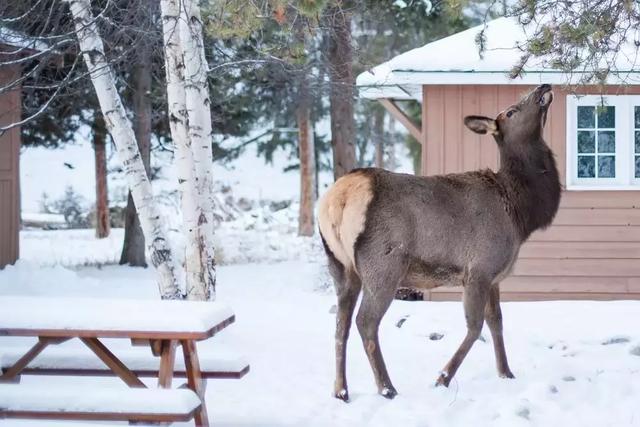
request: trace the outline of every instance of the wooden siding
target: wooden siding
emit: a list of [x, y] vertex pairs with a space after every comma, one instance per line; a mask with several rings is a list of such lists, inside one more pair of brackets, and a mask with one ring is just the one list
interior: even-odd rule
[[[512, 273], [501, 285], [503, 300], [591, 299], [640, 299], [640, 191], [564, 191], [558, 216], [549, 229], [536, 233], [524, 244]], [[533, 87], [510, 85], [438, 85], [423, 87], [423, 136], [422, 171], [427, 175], [458, 172], [488, 167], [497, 170], [499, 163], [498, 151], [493, 138], [472, 133], [464, 127], [463, 119], [465, 115], [476, 114], [494, 117]], [[566, 145], [566, 91], [554, 89], [555, 97], [544, 132], [545, 138], [555, 153], [563, 186], [565, 181]], [[425, 298], [433, 300], [459, 300], [461, 290], [456, 288], [439, 288], [428, 293]], [[614, 94], [640, 94], [640, 86], [628, 87], [611, 87], [606, 92]], [[585, 88], [582, 93], [598, 93], [594, 88]]]
[[[14, 128], [0, 135], [0, 268], [17, 260], [19, 253], [20, 202], [19, 183], [19, 162], [20, 128]], [[0, 125], [6, 125], [20, 120], [21, 114], [21, 106], [20, 89], [16, 89], [0, 95]], [[0, 71], [0, 87], [18, 77], [19, 67], [1, 66]]]

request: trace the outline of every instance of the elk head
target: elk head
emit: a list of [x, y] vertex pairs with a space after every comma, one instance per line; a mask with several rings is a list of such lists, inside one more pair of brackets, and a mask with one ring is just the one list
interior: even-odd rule
[[494, 119], [482, 116], [467, 116], [464, 120], [466, 126], [475, 133], [482, 134], [492, 134], [500, 147], [522, 143], [528, 143], [542, 140], [542, 131], [546, 121], [548, 109], [553, 99], [553, 93], [549, 84], [543, 84], [532, 91], [518, 103], [509, 107], [503, 111]]

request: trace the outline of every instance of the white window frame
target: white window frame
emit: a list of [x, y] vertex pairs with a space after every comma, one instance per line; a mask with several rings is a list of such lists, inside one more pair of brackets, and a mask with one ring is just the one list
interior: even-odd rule
[[[586, 191], [591, 190], [640, 190], [640, 178], [635, 178], [635, 133], [634, 106], [640, 106], [640, 95], [588, 95], [580, 96], [568, 95], [566, 109], [566, 185], [568, 190]], [[577, 106], [615, 106], [615, 132], [616, 136], [615, 153], [615, 178], [578, 178], [577, 173], [577, 161], [578, 157], [577, 148]]]

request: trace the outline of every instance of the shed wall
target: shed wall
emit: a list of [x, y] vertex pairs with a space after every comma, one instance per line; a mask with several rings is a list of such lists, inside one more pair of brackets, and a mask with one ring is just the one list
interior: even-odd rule
[[[16, 127], [9, 130], [0, 135], [0, 268], [15, 262], [19, 255], [20, 202], [19, 181], [19, 164], [20, 128]], [[0, 125], [4, 126], [19, 121], [21, 116], [21, 95], [20, 88], [0, 94]], [[18, 77], [20, 70], [18, 66], [1, 66], [0, 71], [0, 88]]]
[[[523, 246], [513, 272], [501, 285], [503, 299], [511, 300], [576, 299], [640, 299], [640, 191], [564, 191], [560, 209], [551, 227], [544, 231], [534, 233]], [[465, 128], [463, 121], [465, 115], [478, 114], [493, 117], [529, 91], [532, 87], [507, 85], [440, 85], [436, 86], [423, 86], [423, 135], [422, 170], [425, 175], [459, 172], [488, 167], [497, 170], [499, 162], [498, 151], [493, 138], [475, 134]], [[554, 89], [555, 97], [545, 129], [545, 139], [554, 151], [563, 184], [565, 180], [566, 146], [566, 91]], [[460, 288], [439, 288], [426, 295], [430, 300], [460, 299]], [[630, 87], [609, 87], [608, 92], [616, 94], [640, 94], [640, 86]], [[584, 93], [599, 93], [587, 88]]]

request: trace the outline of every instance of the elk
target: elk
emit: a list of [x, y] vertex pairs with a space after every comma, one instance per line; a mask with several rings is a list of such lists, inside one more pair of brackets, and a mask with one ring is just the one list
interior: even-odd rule
[[549, 226], [558, 210], [561, 188], [553, 153], [543, 139], [543, 130], [553, 95], [550, 84], [535, 88], [518, 103], [507, 108], [494, 119], [481, 116], [466, 116], [463, 123], [474, 133], [493, 135], [500, 154], [499, 172], [488, 170], [424, 177], [395, 173], [375, 168], [357, 169], [337, 180], [320, 201], [318, 214], [320, 232], [338, 298], [335, 341], [336, 363], [335, 397], [348, 402], [349, 397], [346, 378], [346, 346], [354, 310], [361, 290], [363, 294], [356, 321], [380, 394], [390, 400], [397, 394], [386, 368], [378, 338], [379, 325], [398, 288], [429, 289], [441, 286], [462, 286], [467, 333], [459, 348], [441, 372], [435, 385], [448, 386], [463, 360], [480, 334], [485, 319], [491, 332], [499, 377], [514, 378], [507, 361], [504, 343], [499, 284], [510, 272], [521, 246], [533, 231]]

